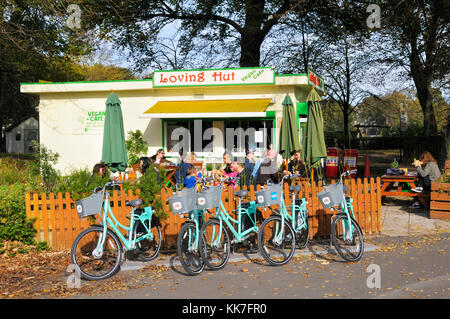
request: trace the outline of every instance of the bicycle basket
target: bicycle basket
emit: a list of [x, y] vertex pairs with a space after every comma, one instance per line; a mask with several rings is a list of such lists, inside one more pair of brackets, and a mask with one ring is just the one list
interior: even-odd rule
[[262, 189], [259, 191], [255, 193], [256, 200], [257, 204], [258, 207], [262, 207], [274, 205], [278, 205], [280, 202], [281, 197], [282, 193], [282, 183], [278, 184], [273, 184], [264, 189]]
[[325, 209], [340, 205], [345, 199], [344, 198], [343, 185], [340, 183], [336, 183], [328, 186], [324, 186], [322, 191], [319, 193], [317, 195], [322, 205]]
[[180, 191], [169, 198], [169, 203], [173, 214], [182, 214], [191, 211], [195, 209], [196, 199], [196, 187]]
[[210, 209], [215, 208], [220, 206], [223, 185], [218, 185], [220, 186], [212, 186], [207, 189], [208, 190], [203, 190], [197, 193], [197, 201], [196, 205], [197, 209]]
[[76, 208], [79, 218], [83, 218], [88, 216], [97, 214], [101, 212], [103, 202], [104, 194], [104, 190], [101, 191], [93, 194], [83, 199], [76, 201]]

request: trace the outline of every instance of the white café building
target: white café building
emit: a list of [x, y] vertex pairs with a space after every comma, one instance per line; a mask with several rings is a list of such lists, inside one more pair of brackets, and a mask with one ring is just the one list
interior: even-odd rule
[[[323, 80], [311, 71], [306, 74], [275, 74], [275, 69], [268, 67], [247, 68], [162, 71], [155, 71], [151, 80], [104, 81], [51, 83], [21, 83], [21, 93], [40, 95], [39, 116], [39, 131], [40, 143], [61, 155], [56, 168], [67, 174], [71, 169], [90, 168], [101, 160], [105, 103], [112, 89], [121, 101], [121, 105], [126, 139], [129, 131], [141, 130], [149, 146], [148, 156], [155, 154], [158, 149], [163, 148], [168, 159], [178, 157], [177, 147], [183, 146], [186, 151], [194, 151], [198, 159], [208, 163], [221, 161], [222, 155], [226, 149], [237, 157], [243, 157], [247, 147], [255, 148], [257, 155], [268, 146], [278, 150], [278, 140], [282, 117], [282, 101], [288, 93], [296, 108], [299, 128], [305, 123], [307, 112], [306, 97], [314, 85], [319, 94], [325, 94]], [[189, 132], [187, 137], [179, 132]], [[227, 132], [233, 132], [231, 138]]]

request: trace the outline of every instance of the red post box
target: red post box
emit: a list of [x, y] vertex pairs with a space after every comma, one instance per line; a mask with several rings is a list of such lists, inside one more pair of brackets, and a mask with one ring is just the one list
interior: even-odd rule
[[[349, 149], [345, 149], [342, 151], [343, 157], [343, 167], [344, 171], [350, 170], [357, 169], [357, 162], [359, 151], [357, 150]], [[353, 174], [349, 176], [353, 177], [351, 178], [356, 178], [356, 174]]]
[[338, 148], [327, 148], [327, 158], [325, 168], [325, 174], [326, 178], [337, 178], [338, 176], [338, 169], [339, 161], [340, 149]]

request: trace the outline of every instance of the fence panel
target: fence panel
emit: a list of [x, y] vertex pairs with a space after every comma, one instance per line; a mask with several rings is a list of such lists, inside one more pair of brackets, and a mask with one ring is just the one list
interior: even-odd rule
[[[75, 202], [68, 193], [64, 194], [45, 194], [27, 193], [25, 197], [27, 218], [36, 218], [34, 225], [37, 231], [36, 240], [45, 241], [53, 248], [59, 250], [70, 249], [74, 238], [84, 229], [91, 225], [87, 218], [79, 219], [75, 207]], [[349, 186], [349, 193], [353, 200], [355, 217], [365, 234], [377, 233], [381, 231], [381, 189], [380, 177], [376, 181], [372, 178], [368, 180], [346, 180], [345, 184]], [[314, 182], [310, 184], [305, 181], [294, 181], [303, 187], [298, 197], [305, 198], [308, 202], [310, 230], [310, 238], [325, 236], [329, 236], [331, 229], [331, 217], [333, 213], [330, 209], [323, 209], [316, 195], [322, 190], [322, 185]], [[161, 221], [162, 227], [162, 247], [167, 248], [174, 248], [179, 230], [185, 220], [177, 215], [173, 215], [167, 200], [173, 195], [172, 189], [163, 188], [161, 192], [162, 207], [168, 217]], [[126, 201], [140, 197], [138, 190], [135, 195], [131, 191], [127, 193], [122, 190], [119, 194], [115, 189], [110, 196], [110, 204], [118, 221], [127, 227], [129, 221], [126, 217], [130, 212], [130, 208], [125, 205]], [[229, 187], [222, 194], [222, 198], [225, 208], [231, 213], [236, 207], [233, 188]], [[256, 189], [251, 185], [249, 189], [250, 200], [255, 200], [255, 192], [262, 188], [259, 184]], [[285, 199], [287, 204], [292, 203], [287, 184], [283, 189]], [[259, 209], [261, 218], [266, 218], [273, 213], [270, 209]]]

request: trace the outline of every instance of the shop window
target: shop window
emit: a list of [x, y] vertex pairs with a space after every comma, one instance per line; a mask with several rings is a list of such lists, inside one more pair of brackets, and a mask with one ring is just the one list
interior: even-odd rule
[[242, 120], [225, 120], [225, 147], [233, 153], [245, 154], [246, 149], [251, 148], [258, 152], [262, 151], [272, 144], [272, 136], [273, 120], [249, 120], [246, 119]]
[[189, 152], [193, 151], [198, 152], [212, 152], [212, 140], [204, 138], [211, 131], [206, 131], [214, 126], [211, 120], [184, 120], [180, 121], [166, 121], [166, 131], [165, 131], [167, 151], [177, 153], [181, 150], [184, 152]]

